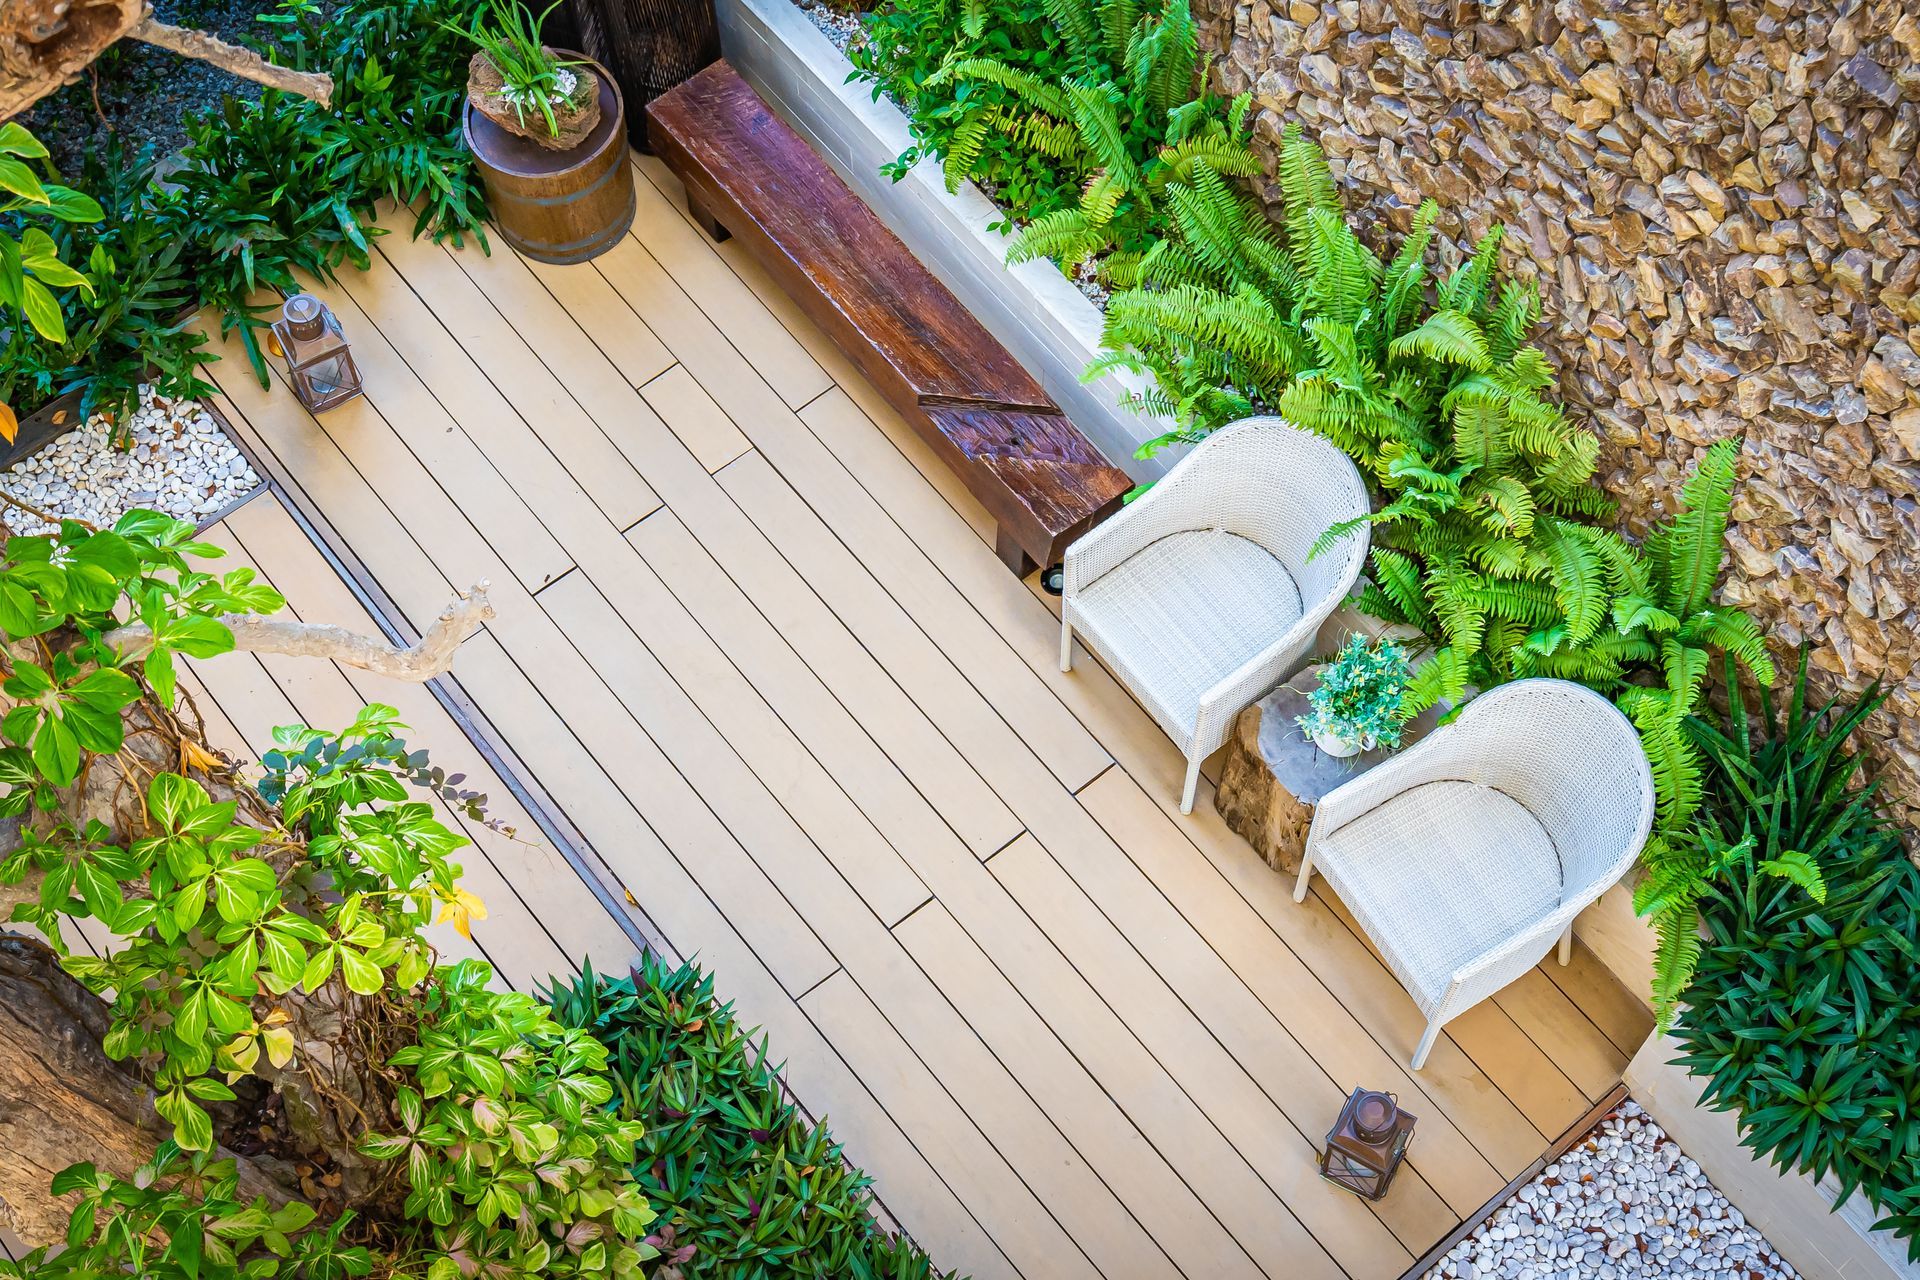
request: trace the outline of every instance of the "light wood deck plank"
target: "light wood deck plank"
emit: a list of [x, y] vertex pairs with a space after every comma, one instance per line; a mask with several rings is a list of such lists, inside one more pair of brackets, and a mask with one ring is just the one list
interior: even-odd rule
[[1420, 1116], [1420, 1148], [1409, 1161], [1460, 1216], [1473, 1211], [1500, 1190], [1505, 1180], [1442, 1108], [1427, 1097], [1420, 1078], [1374, 1040], [1351, 1012], [1340, 1006], [1315, 975], [1230, 887], [1178, 828], [1123, 770], [1111, 770], [1080, 793], [1090, 811], [1147, 877], [1170, 899], [1199, 936], [1205, 939], [1309, 1053], [1339, 1094], [1360, 1082], [1395, 1093], [1409, 1110]]
[[1017, 983], [1000, 972], [945, 909], [935, 901], [895, 929], [903, 943], [1003, 1062], [1026, 1062], [1038, 1069], [1025, 1075], [1036, 1101], [1100, 1170], [1113, 1189], [1191, 1280], [1250, 1280], [1261, 1275], [1256, 1264], [1087, 1071], [1072, 1056], [1021, 996]]
[[689, 295], [700, 299], [702, 310], [740, 352], [750, 353], [754, 367], [791, 409], [804, 405], [832, 385], [832, 381], [782, 323], [747, 289], [716, 254], [711, 240], [688, 224], [648, 177], [663, 168], [654, 157], [636, 157], [636, 213], [631, 236], [647, 247]]
[[[1411, 1001], [1364, 944], [1336, 917], [1291, 902], [1290, 890], [1214, 812], [1206, 783], [1191, 817], [1178, 816], [1175, 804], [1185, 763], [1164, 735], [1103, 668], [1082, 654], [1071, 675], [1057, 672], [1058, 620], [1024, 585], [1012, 579], [962, 517], [948, 503], [928, 501], [931, 486], [921, 473], [937, 474], [941, 465], [902, 422], [880, 423], [881, 435], [843, 415], [808, 415], [807, 423], [1029, 665], [1078, 716], [1169, 818], [1179, 824], [1205, 856], [1390, 1054], [1408, 1061], [1424, 1025]], [[1445, 1035], [1421, 1076], [1424, 1086], [1505, 1178], [1529, 1165], [1541, 1147], [1541, 1135], [1492, 1081]]]
[[734, 424], [682, 366], [677, 364], [641, 388], [644, 397], [698, 461], [711, 473], [717, 471], [747, 452], [752, 447]]
[[[1218, 960], [1196, 934], [1171, 920], [1172, 910], [1136, 875], [1123, 874], [1124, 858], [1068, 792], [1050, 777], [1029, 749], [941, 657], [927, 639], [756, 453], [725, 469], [721, 481], [770, 530], [778, 529], [786, 554], [870, 650], [898, 655], [888, 665], [897, 672], [912, 669], [921, 700], [1024, 823], [1057, 859], [1077, 870], [1080, 883], [1152, 963], [1152, 971], [1168, 982], [1197, 1016], [1195, 1048], [1216, 1038], [1245, 1070], [1235, 1070], [1220, 1053], [1204, 1092], [1209, 1104], [1240, 1114], [1258, 1096], [1247, 1087], [1256, 1084], [1293, 1122], [1302, 1142], [1317, 1140], [1320, 1117], [1337, 1111], [1343, 1094]], [[1416, 1253], [1447, 1232], [1455, 1220], [1436, 1197], [1412, 1180], [1404, 1192], [1378, 1209]], [[1063, 946], [1084, 973], [1128, 961], [1108, 954], [1077, 954]], [[1341, 1195], [1337, 1212], [1348, 1217], [1352, 1200]]]
[[831, 1041], [856, 1051], [855, 1072], [893, 1114], [920, 1117], [918, 1144], [932, 1163], [960, 1186], [963, 1201], [972, 1194], [974, 1215], [994, 1224], [997, 1243], [1026, 1276], [1071, 1277], [1092, 1280], [1101, 1274], [981, 1135], [964, 1112], [846, 974], [836, 974], [800, 1001]]
[[[581, 334], [574, 321], [509, 260], [466, 265], [500, 309], [490, 323], [523, 325], [525, 338], [608, 431], [618, 432], [646, 468], [648, 480], [765, 611], [778, 616], [783, 630], [803, 640], [816, 667], [826, 673], [837, 694], [977, 851], [1000, 847], [1020, 830], [1012, 815], [907, 694], [841, 627], [767, 540], [652, 411]], [[801, 427], [784, 405], [702, 316], [697, 311], [668, 328], [670, 345], [688, 342], [716, 353], [731, 377], [727, 396], [750, 394], [761, 410]], [[618, 582], [592, 553], [601, 548], [577, 542], [558, 526], [574, 514], [555, 510], [547, 514], [564, 544], [602, 584]], [[604, 257], [617, 259], [625, 248], [646, 255], [631, 238]], [[717, 401], [721, 395], [712, 379], [700, 383]], [[669, 280], [660, 292], [686, 299]], [[616, 587], [607, 593], [617, 608], [623, 604]]]
[[[346, 273], [341, 279], [364, 311], [406, 309], [422, 320], [429, 306], [456, 341], [411, 347], [401, 339], [412, 334], [410, 327], [382, 318], [381, 326], [447, 408], [516, 487], [534, 511], [546, 516], [560, 503], [580, 501], [585, 494], [616, 527], [625, 528], [659, 506], [658, 499], [628, 460], [565, 389], [529, 352], [512, 329], [501, 325], [442, 247], [407, 238], [405, 211], [387, 211], [380, 224], [396, 231], [376, 243], [397, 272]], [[502, 255], [478, 260], [523, 265], [517, 257]], [[397, 295], [410, 288], [420, 296], [410, 301]]]
[[[824, 857], [631, 633], [622, 641], [613, 632], [625, 629], [609, 605], [578, 575], [571, 575], [541, 597], [572, 632], [603, 636], [605, 667], [619, 696], [644, 721], [690, 779], [737, 822], [751, 825], [741, 836], [760, 853], [761, 864], [801, 913], [829, 938], [843, 966], [914, 1045], [941, 1046], [930, 1067], [1009, 1162], [1034, 1184], [1086, 1253], [1116, 1266], [1130, 1266], [1147, 1275], [1157, 1248], [1118, 1204], [941, 997], [882, 924], [829, 868]], [[858, 1072], [866, 1058], [866, 1044], [842, 1044], [841, 1053]], [[894, 1113], [904, 1129], [918, 1140], [926, 1115]], [[970, 1198], [964, 1186], [955, 1184], [964, 1201]]]
[[1365, 1202], [1321, 1179], [1316, 1169], [1317, 1143], [1294, 1127], [1247, 1073], [1225, 1054], [1209, 1032], [1217, 1029], [1199, 1021], [1092, 901], [1036, 839], [1025, 837], [993, 860], [990, 870], [1128, 1023], [1156, 1058], [1216, 1121], [1281, 1200], [1350, 1276], [1398, 1275], [1426, 1243], [1409, 1248]]
[[[426, 686], [387, 678], [353, 668], [337, 668], [359, 700], [395, 706], [408, 728], [405, 734], [413, 746], [427, 748], [434, 763], [451, 774], [465, 774], [464, 788], [485, 795], [488, 817], [515, 830], [511, 837], [440, 805], [448, 820], [475, 842], [460, 858], [470, 867], [483, 860], [528, 913], [528, 922], [549, 937], [560, 963], [537, 943], [521, 965], [538, 982], [576, 970], [589, 958], [601, 972], [621, 973], [635, 954], [629, 935], [605, 910], [563, 855], [544, 840], [537, 825]], [[375, 623], [300, 528], [274, 499], [261, 499], [230, 516], [226, 524], [245, 551], [276, 584], [297, 584], [288, 594], [290, 607], [306, 620], [330, 622], [377, 634]], [[501, 905], [489, 898], [489, 922], [476, 926], [489, 936], [499, 927]]]
[[[627, 624], [585, 578], [565, 580], [541, 598], [543, 606], [564, 629], [611, 637], [624, 661], [613, 677], [635, 713], [668, 722], [662, 732], [705, 737], [698, 725], [711, 714], [728, 735], [721, 743], [703, 741], [673, 755], [685, 769], [689, 758], [709, 758], [715, 767], [703, 772], [717, 806], [730, 810], [734, 795], [743, 792], [757, 800], [763, 791], [778, 799], [823, 857], [857, 890], [881, 923], [894, 924], [929, 899], [928, 889], [752, 688], [716, 649], [644, 561], [624, 584], [640, 614], [648, 619], [644, 646], [619, 638]], [[763, 828], [777, 828], [779, 820], [765, 814], [757, 820]], [[738, 752], [739, 762], [727, 763], [721, 752]], [[781, 831], [777, 839], [790, 844], [791, 836]]]
[[[537, 262], [522, 256], [522, 261], [568, 312], [577, 318], [599, 349], [615, 364], [630, 384], [639, 388], [673, 366], [673, 355], [598, 272]], [[516, 252], [503, 245], [496, 245], [495, 253]]]
[[603, 849], [635, 845], [644, 857], [620, 859], [636, 873], [632, 884], [646, 892], [646, 906], [677, 947], [713, 973], [722, 997], [736, 1001], [746, 1024], [759, 1026], [770, 1039], [790, 1085], [816, 1115], [830, 1123], [856, 1163], [889, 1171], [881, 1197], [927, 1247], [977, 1276], [1011, 1278], [1018, 1274], [945, 1184], [774, 977], [754, 949], [640, 820], [618, 786], [595, 767], [568, 725], [518, 672], [492, 636], [479, 636], [463, 647], [455, 665], [464, 685], [494, 691], [488, 714], [511, 729], [516, 749], [595, 844]]
[[[752, 919], [770, 962], [792, 993], [807, 990], [833, 969], [832, 957], [657, 747], [617, 705], [580, 650], [592, 648], [592, 636], [565, 637], [533, 600], [506, 583], [494, 595], [499, 616], [489, 628], [512, 652], [523, 670], [541, 672], [543, 689], [603, 761], [616, 761], [633, 782], [642, 810], [669, 847], [681, 851], [700, 878], [743, 919]], [[515, 446], [512, 427], [475, 428], [469, 415], [500, 417], [505, 403], [489, 384], [479, 383], [450, 333], [406, 285], [390, 276], [384, 289], [364, 289], [361, 304], [388, 331], [409, 368], [445, 404], [460, 404], [460, 419], [475, 435], [503, 435], [495, 444], [531, 471], [558, 469], [551, 455]], [[566, 550], [618, 598], [620, 579], [634, 570], [638, 560], [603, 513], [554, 482], [544, 487], [554, 506], [540, 512]], [[445, 253], [414, 265], [414, 275], [448, 294], [471, 330], [487, 332], [495, 349], [512, 354], [519, 340]], [[469, 555], [483, 555], [476, 531], [464, 519], [447, 522], [434, 536], [464, 544]], [[530, 368], [539, 361], [521, 344], [511, 366], [537, 382]], [[407, 496], [402, 491], [389, 498], [390, 505], [404, 505]], [[484, 709], [488, 690], [473, 691]], [[603, 857], [616, 859], [619, 851], [602, 848]], [[644, 411], [630, 387], [625, 394]], [[530, 287], [549, 297], [529, 276]]]

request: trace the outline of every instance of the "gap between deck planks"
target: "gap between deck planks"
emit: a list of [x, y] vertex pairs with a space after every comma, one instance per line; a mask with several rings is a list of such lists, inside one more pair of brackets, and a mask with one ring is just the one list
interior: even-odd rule
[[[418, 625], [444, 603], [445, 582], [499, 574], [504, 616], [460, 656], [461, 683], [682, 950], [701, 951], [749, 1020], [765, 1023], [800, 1095], [829, 1117], [905, 1224], [947, 1265], [987, 1274], [1393, 1275], [1543, 1149], [1562, 1112], [1610, 1086], [1638, 1019], [1593, 965], [1529, 978], [1444, 1039], [1426, 1072], [1406, 1072], [1418, 1013], [1332, 903], [1300, 905], [1210, 810], [1173, 814], [1178, 754], [1095, 663], [1061, 677], [1053, 615], [993, 558], [977, 507], [751, 263], [707, 242], [676, 207], [672, 180], [643, 160], [635, 233], [593, 267], [550, 268], [384, 237], [375, 269], [332, 290], [369, 374], [367, 405], [320, 421], [226, 380], [249, 425]], [[1356, 1082], [1395, 1088], [1423, 1120], [1410, 1172], [1377, 1211], [1320, 1183], [1309, 1162], [1342, 1094]]]

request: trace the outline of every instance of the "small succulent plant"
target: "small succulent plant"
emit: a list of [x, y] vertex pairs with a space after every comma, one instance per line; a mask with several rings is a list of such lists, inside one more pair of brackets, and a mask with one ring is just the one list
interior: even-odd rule
[[1362, 634], [1353, 634], [1319, 674], [1320, 684], [1309, 695], [1309, 711], [1296, 719], [1307, 735], [1336, 737], [1364, 747], [1396, 748], [1400, 743], [1404, 722], [1400, 708], [1410, 680], [1410, 663], [1404, 647], [1391, 641], [1372, 642]]

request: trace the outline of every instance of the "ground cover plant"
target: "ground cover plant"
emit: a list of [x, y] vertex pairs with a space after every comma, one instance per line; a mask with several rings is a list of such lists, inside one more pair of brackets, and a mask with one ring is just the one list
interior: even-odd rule
[[934, 1280], [936, 1274], [924, 1253], [905, 1238], [884, 1233], [871, 1218], [871, 1195], [866, 1175], [848, 1165], [828, 1129], [810, 1124], [785, 1093], [764, 1043], [739, 1025], [730, 1005], [716, 999], [711, 977], [693, 965], [675, 966], [647, 956], [628, 977], [610, 980], [588, 972], [551, 992], [555, 1020], [604, 1044], [623, 1115], [643, 1124], [634, 1174], [657, 1216], [653, 1234], [663, 1253], [661, 1276], [693, 1275], [740, 1280]]
[[[236, 631], [284, 604], [246, 568], [215, 576], [200, 567], [219, 550], [196, 542], [190, 523], [136, 511], [106, 530], [66, 521], [53, 536], [7, 538], [0, 570], [0, 628], [4, 633], [0, 817], [19, 820], [0, 846], [0, 908], [48, 940], [38, 952], [98, 997], [103, 1059], [129, 1064], [169, 1136], [152, 1174], [82, 1166], [63, 1174], [62, 1191], [84, 1192], [66, 1236], [87, 1253], [53, 1259], [38, 1251], [7, 1274], [44, 1280], [83, 1265], [107, 1272], [141, 1265], [152, 1245], [132, 1224], [207, 1220], [208, 1257], [256, 1280], [300, 1241], [338, 1260], [336, 1247], [373, 1246], [378, 1267], [452, 1280], [474, 1266], [497, 1278], [544, 1275], [622, 1280], [639, 1275], [651, 1213], [630, 1174], [639, 1125], [612, 1112], [605, 1048], [586, 1034], [561, 1028], [531, 996], [496, 991], [483, 961], [441, 964], [424, 930], [446, 920], [463, 929], [480, 904], [460, 886], [456, 852], [465, 843], [416, 788], [433, 777], [422, 754], [404, 748], [394, 711], [374, 705], [341, 734], [282, 728], [257, 788], [209, 749], [188, 705], [177, 711], [176, 660], [232, 650]], [[239, 1133], [247, 1145], [327, 1170], [324, 1207], [234, 1210], [230, 1170], [206, 1163], [217, 1144]], [[62, 917], [91, 922], [120, 942], [100, 957], [68, 948]], [[48, 1159], [44, 1153], [0, 1172], [0, 1193], [15, 1206], [43, 1198], [45, 1188], [12, 1185]], [[139, 1117], [121, 1116], [113, 1155], [152, 1148]], [[304, 1228], [353, 1208], [360, 1226]], [[247, 1165], [251, 1185], [274, 1181], [270, 1167]], [[62, 1133], [23, 1136], [59, 1149]]]
[[1193, 181], [1197, 170], [1246, 176], [1260, 169], [1247, 143], [1248, 96], [1228, 104], [1199, 91], [1199, 49], [1188, 0], [1045, 0], [1039, 5], [993, 0], [910, 0], [869, 18], [866, 43], [851, 52], [858, 68], [898, 100], [910, 103], [917, 144], [888, 167], [897, 179], [924, 155], [939, 155], [950, 190], [969, 178], [987, 183], [1020, 230], [1011, 248], [1014, 261], [1046, 257], [1070, 266], [1092, 259], [1107, 278], [1123, 279], [1153, 241], [1169, 186]]
[[1920, 1260], [1920, 1061], [1912, 1051], [1920, 1020], [1920, 873], [1902, 848], [1899, 830], [1876, 808], [1874, 784], [1859, 785], [1860, 758], [1848, 751], [1848, 739], [1883, 698], [1876, 688], [1854, 703], [1808, 703], [1803, 655], [1800, 674], [1784, 709], [1765, 699], [1752, 719], [1735, 685], [1724, 722], [1692, 724], [1710, 760], [1699, 848], [1648, 878], [1650, 891], [1688, 901], [1689, 934], [1696, 904], [1707, 938], [1692, 941], [1697, 963], [1675, 1031], [1682, 1066], [1706, 1081], [1705, 1103], [1736, 1114], [1744, 1145], [1777, 1166], [1837, 1180], [1843, 1195], [1862, 1194]]

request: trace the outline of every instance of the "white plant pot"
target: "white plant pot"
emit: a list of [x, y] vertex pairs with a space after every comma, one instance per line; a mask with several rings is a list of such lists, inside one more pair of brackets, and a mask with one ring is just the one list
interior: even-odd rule
[[1350, 757], [1370, 748], [1372, 744], [1364, 741], [1357, 741], [1333, 731], [1316, 732], [1312, 736], [1316, 747], [1327, 755], [1338, 758]]

